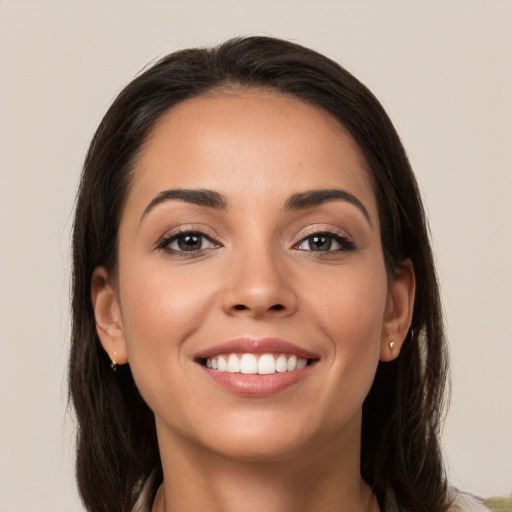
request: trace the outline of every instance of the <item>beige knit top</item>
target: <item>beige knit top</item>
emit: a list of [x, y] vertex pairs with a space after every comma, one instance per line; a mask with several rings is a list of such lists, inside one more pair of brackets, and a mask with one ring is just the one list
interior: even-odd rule
[[[470, 494], [461, 492], [453, 487], [449, 487], [449, 498], [452, 503], [449, 509], [449, 512], [489, 512], [489, 510], [485, 507], [480, 499]], [[400, 508], [397, 506], [392, 492], [388, 494], [385, 512], [400, 512]]]

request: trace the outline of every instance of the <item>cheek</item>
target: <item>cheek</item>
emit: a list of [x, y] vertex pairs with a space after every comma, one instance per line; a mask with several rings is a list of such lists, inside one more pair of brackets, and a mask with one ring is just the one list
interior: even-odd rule
[[[125, 266], [125, 274], [120, 266], [120, 289], [123, 324], [128, 355], [128, 361], [136, 384], [142, 396], [151, 409], [157, 413], [168, 413], [175, 407], [186, 408], [195, 398], [183, 371], [191, 361], [185, 357], [183, 348], [186, 342], [201, 326], [211, 306], [212, 295], [205, 292], [204, 283], [192, 278], [185, 281], [172, 273], [161, 265], [146, 264]], [[201, 294], [201, 283], [204, 289]]]
[[332, 349], [333, 374], [342, 379], [354, 379], [369, 389], [379, 360], [385, 310], [387, 299], [387, 281], [384, 269], [377, 265], [373, 267], [367, 266], [360, 271], [356, 268], [350, 272], [346, 272], [336, 280], [337, 286], [327, 285], [323, 294], [318, 293], [310, 303], [312, 313], [317, 319], [317, 324], [323, 335], [327, 338]]
[[375, 336], [380, 337], [387, 300], [387, 280], [383, 265], [360, 266], [340, 272], [338, 276], [327, 276], [324, 286], [318, 286], [316, 295], [312, 297], [311, 304], [317, 311], [323, 322], [332, 333], [339, 332], [343, 339], [343, 343], [352, 344], [375, 340]]
[[141, 361], [157, 360], [160, 366], [169, 366], [176, 362], [183, 342], [200, 327], [215, 295], [209, 292], [209, 288], [205, 283], [204, 274], [201, 280], [191, 272], [186, 280], [176, 272], [171, 272], [161, 261], [151, 264], [137, 265], [127, 260], [124, 275], [122, 266], [120, 270], [120, 289], [123, 323], [130, 364], [135, 366]]

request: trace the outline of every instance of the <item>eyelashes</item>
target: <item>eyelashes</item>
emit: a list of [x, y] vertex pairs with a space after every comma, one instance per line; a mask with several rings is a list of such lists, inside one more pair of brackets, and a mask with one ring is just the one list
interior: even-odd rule
[[347, 236], [337, 232], [329, 231], [320, 231], [308, 235], [293, 247], [299, 250], [308, 251], [316, 253], [337, 252], [350, 252], [356, 249], [354, 242]]
[[[163, 237], [157, 244], [155, 248], [158, 250], [162, 250], [173, 256], [181, 258], [191, 258], [200, 256], [210, 251], [221, 248], [222, 244], [218, 242], [202, 231], [194, 228], [188, 228], [184, 227]], [[292, 246], [292, 249], [305, 252], [318, 257], [331, 256], [337, 254], [351, 252], [356, 250], [356, 246], [352, 239], [347, 235], [337, 231], [331, 230], [316, 230], [309, 233]]]
[[173, 255], [180, 257], [193, 257], [204, 253], [209, 250], [220, 248], [221, 244], [217, 243], [210, 237], [200, 230], [184, 228], [180, 228], [179, 230], [167, 235], [159, 241], [156, 247], [157, 250], [163, 250]]

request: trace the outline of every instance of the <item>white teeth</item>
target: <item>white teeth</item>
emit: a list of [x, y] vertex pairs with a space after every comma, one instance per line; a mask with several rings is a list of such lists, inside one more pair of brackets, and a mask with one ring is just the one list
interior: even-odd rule
[[288, 359], [287, 364], [287, 371], [292, 371], [296, 369], [297, 361], [297, 357], [293, 355]]
[[242, 355], [240, 362], [240, 372], [244, 374], [254, 374], [258, 373], [258, 364], [255, 355], [248, 353]]
[[297, 365], [296, 370], [304, 368], [307, 364], [307, 359], [301, 358], [299, 358], [297, 362]]
[[258, 374], [262, 375], [263, 374], [272, 374], [276, 372], [276, 364], [274, 358], [272, 354], [264, 354], [259, 358], [258, 363]]
[[223, 372], [249, 374], [256, 374], [265, 375], [272, 374], [277, 372], [282, 373], [288, 371], [300, 370], [306, 366], [308, 361], [306, 358], [298, 358], [294, 355], [278, 354], [263, 354], [259, 356], [251, 353], [237, 354], [233, 353], [207, 359], [205, 362], [206, 367], [215, 370]]
[[218, 359], [218, 370], [221, 371], [226, 371], [227, 369], [227, 361], [225, 357], [221, 356], [219, 356]]
[[285, 354], [280, 354], [275, 363], [276, 371], [281, 373], [286, 371], [287, 369], [287, 360]]
[[240, 372], [241, 368], [240, 360], [236, 354], [230, 354], [229, 358], [228, 359], [226, 371], [233, 373], [237, 373]]

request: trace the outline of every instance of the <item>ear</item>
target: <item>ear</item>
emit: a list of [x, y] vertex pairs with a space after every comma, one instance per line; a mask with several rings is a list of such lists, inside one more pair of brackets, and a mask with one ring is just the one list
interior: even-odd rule
[[125, 364], [128, 360], [124, 333], [117, 296], [115, 290], [110, 281], [107, 270], [103, 267], [99, 267], [94, 270], [91, 282], [91, 296], [93, 308], [95, 316], [97, 332], [102, 345], [112, 361], [118, 364]]
[[384, 321], [381, 345], [380, 360], [386, 362], [391, 361], [397, 358], [407, 335], [412, 319], [414, 304], [416, 283], [414, 269], [411, 261], [408, 259], [402, 262], [390, 281]]

